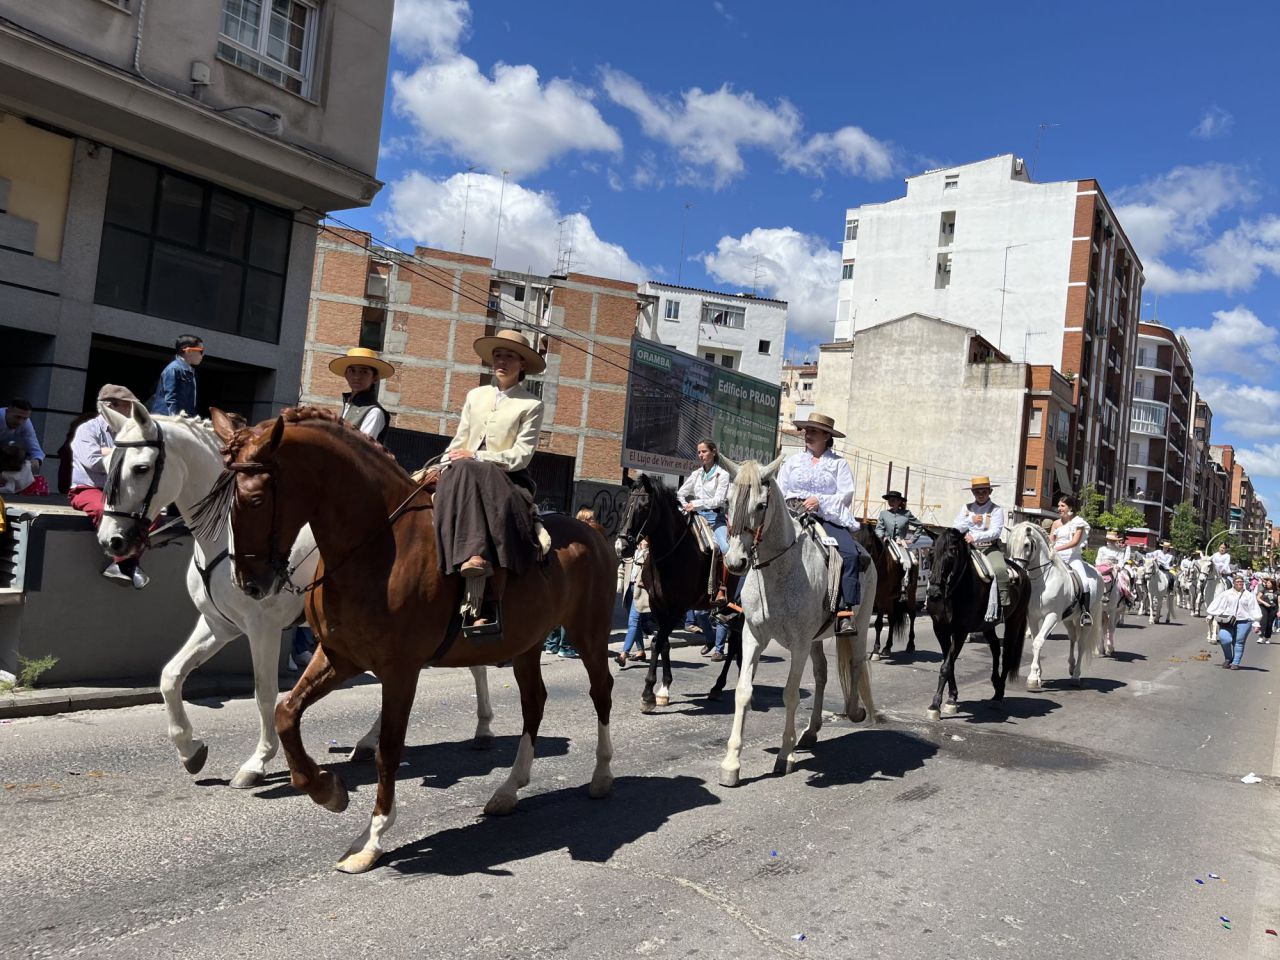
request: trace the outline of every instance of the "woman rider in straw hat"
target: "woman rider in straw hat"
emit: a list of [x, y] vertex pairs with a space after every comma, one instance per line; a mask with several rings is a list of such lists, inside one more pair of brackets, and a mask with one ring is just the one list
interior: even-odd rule
[[[446, 451], [434, 499], [438, 553], [441, 570], [447, 575], [457, 573], [466, 578], [491, 578], [498, 569], [522, 574], [534, 558], [533, 498], [536, 487], [526, 471], [535, 452], [544, 411], [543, 402], [521, 385], [526, 375], [543, 372], [546, 361], [516, 330], [504, 330], [473, 342], [480, 360], [493, 368], [493, 383], [468, 392], [455, 436]], [[501, 582], [492, 583], [494, 603], [500, 600]]]
[[378, 385], [380, 380], [390, 377], [395, 371], [394, 365], [378, 357], [376, 352], [366, 348], [359, 347], [348, 350], [345, 356], [333, 359], [328, 365], [331, 372], [345, 378], [350, 391], [344, 393], [341, 419], [373, 439], [381, 442], [388, 426], [389, 419], [387, 411], [380, 404], [378, 398]]

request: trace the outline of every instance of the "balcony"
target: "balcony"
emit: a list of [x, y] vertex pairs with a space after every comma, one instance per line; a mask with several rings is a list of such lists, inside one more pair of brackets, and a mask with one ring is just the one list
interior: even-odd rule
[[1135, 432], [1151, 436], [1165, 436], [1167, 429], [1167, 410], [1166, 406], [1155, 401], [1135, 399], [1132, 406], [1130, 429]]

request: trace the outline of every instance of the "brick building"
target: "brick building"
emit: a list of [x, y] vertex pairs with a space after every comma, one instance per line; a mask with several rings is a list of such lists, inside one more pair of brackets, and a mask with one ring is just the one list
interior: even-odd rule
[[1125, 498], [1144, 512], [1149, 530], [1163, 537], [1168, 536], [1174, 508], [1186, 500], [1195, 501], [1194, 484], [1196, 480], [1193, 373], [1187, 341], [1162, 324], [1143, 321], [1139, 325], [1132, 404], [1128, 432], [1128, 464]]
[[571, 479], [619, 483], [621, 476], [621, 436], [624, 424], [629, 347], [639, 312], [652, 309], [652, 300], [638, 296], [635, 284], [572, 273], [546, 277], [495, 269], [490, 259], [419, 246], [412, 255], [375, 246], [366, 232], [323, 228], [317, 243], [301, 390], [302, 401], [336, 407], [345, 383], [327, 370], [328, 361], [356, 344], [376, 349], [398, 369], [381, 387], [381, 400], [391, 413], [391, 427], [442, 437], [452, 437], [466, 392], [490, 380], [471, 347], [474, 340], [507, 326], [538, 333], [538, 347], [547, 358], [547, 371], [525, 382], [547, 405], [538, 450], [572, 459]]

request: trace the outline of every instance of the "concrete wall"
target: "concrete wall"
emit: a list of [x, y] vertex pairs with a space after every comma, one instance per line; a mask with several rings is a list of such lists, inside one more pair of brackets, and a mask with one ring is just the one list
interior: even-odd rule
[[[41, 677], [41, 683], [57, 685], [88, 684], [139, 677], [157, 683], [161, 669], [186, 640], [198, 617], [184, 582], [191, 551], [189, 540], [146, 555], [142, 563], [152, 582], [142, 591], [120, 586], [100, 576], [106, 562], [88, 518], [63, 508], [46, 509], [11, 503], [12, 508], [38, 511], [29, 538], [24, 603], [0, 606], [0, 668], [16, 672], [18, 654], [33, 659], [53, 654], [59, 662]], [[248, 643], [239, 640], [228, 645], [200, 669], [211, 673], [252, 675]], [[282, 666], [287, 656], [288, 644], [282, 645]]]
[[985, 473], [1001, 486], [993, 499], [1007, 508], [1013, 507], [1021, 478], [1020, 465], [1028, 380], [1024, 363], [967, 363], [972, 330], [932, 318], [911, 316], [857, 333], [852, 341], [823, 344], [817, 379], [815, 409], [833, 416], [848, 439], [838, 442], [840, 452], [857, 465], [855, 512], [861, 511], [868, 476], [871, 516], [877, 513], [890, 459], [894, 465], [893, 486], [903, 488], [906, 468], [911, 468], [908, 504], [924, 521], [948, 524], [968, 499], [968, 478]]
[[[662, 343], [701, 358], [707, 351], [735, 356], [735, 370], [781, 386], [781, 381], [787, 323], [787, 305], [781, 301], [705, 291], [648, 281], [642, 288], [642, 293], [659, 297], [660, 301], [654, 314], [651, 337]], [[719, 303], [745, 308], [744, 326], [740, 329], [700, 323], [703, 303]], [[680, 303], [678, 320], [666, 320], [667, 300]], [[768, 341], [770, 346], [768, 353], [759, 353], [759, 341]]]
[[[147, 0], [139, 60], [143, 74], [152, 82], [184, 96], [194, 96], [216, 108], [252, 105], [281, 113], [284, 126], [280, 139], [316, 152], [370, 175], [375, 172], [387, 69], [393, 0], [329, 0], [319, 5], [312, 84], [306, 96], [297, 95], [217, 57], [223, 3], [213, 0]], [[139, 3], [128, 4], [130, 11], [98, 0], [59, 0], [55, 2], [0, 0], [0, 16], [55, 42], [122, 70], [133, 71]], [[190, 82], [193, 60], [209, 66], [212, 83], [197, 88]]]
[[[835, 339], [848, 339], [852, 333], [912, 312], [940, 317], [973, 328], [1015, 360], [1025, 359], [1031, 363], [1059, 365], [1061, 359], [1063, 319], [1066, 309], [1077, 187], [1075, 181], [1036, 185], [1014, 171], [1014, 157], [1007, 155], [976, 163], [935, 171], [908, 179], [905, 198], [848, 209], [846, 217], [859, 221], [857, 239], [844, 242], [843, 262], [854, 261], [854, 278], [840, 281]], [[936, 266], [939, 253], [952, 255], [950, 283], [946, 289], [936, 289]], [[939, 234], [943, 212], [955, 211], [955, 234], [948, 245]], [[949, 176], [958, 176], [957, 187], [946, 188]], [[1024, 340], [1026, 331], [1048, 333]]]

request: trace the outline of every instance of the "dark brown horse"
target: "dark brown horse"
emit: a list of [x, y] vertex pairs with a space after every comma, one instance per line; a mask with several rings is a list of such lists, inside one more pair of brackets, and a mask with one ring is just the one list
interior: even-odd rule
[[[641, 699], [641, 711], [647, 713], [668, 704], [672, 679], [669, 639], [670, 633], [682, 624], [687, 610], [707, 608], [710, 604], [707, 588], [711, 558], [699, 549], [687, 514], [683, 512], [673, 491], [650, 475], [641, 475], [632, 488], [625, 504], [617, 535], [617, 551], [624, 558], [630, 558], [642, 536], [649, 539], [649, 558], [642, 573], [643, 584], [650, 597], [651, 611], [658, 623]], [[731, 626], [728, 656], [708, 697], [715, 700], [723, 690], [730, 662], [735, 658], [741, 670], [741, 616]], [[658, 683], [659, 659], [663, 676]]]
[[[870, 551], [877, 566], [877, 594], [875, 600], [875, 639], [870, 658], [876, 662], [893, 653], [893, 642], [905, 631], [907, 635], [905, 650], [909, 653], [914, 652], [914, 625], [917, 613], [918, 566], [913, 565], [904, 588], [902, 565], [870, 525], [864, 524], [855, 534], [855, 538]], [[881, 632], [887, 617], [890, 636], [882, 651], [881, 645]]]
[[331, 811], [341, 812], [349, 802], [346, 787], [335, 773], [321, 769], [305, 751], [298, 726], [304, 710], [352, 676], [370, 670], [383, 684], [383, 715], [377, 753], [378, 789], [371, 821], [337, 866], [347, 873], [368, 871], [382, 853], [381, 839], [394, 820], [395, 781], [420, 671], [423, 665], [465, 667], [511, 660], [521, 696], [524, 727], [513, 770], [484, 808], [489, 815], [513, 812], [519, 788], [527, 785], [547, 693], [540, 674], [541, 643], [552, 629], [562, 625], [586, 667], [598, 720], [598, 745], [589, 794], [598, 798], [610, 792], [612, 747], [609, 732], [612, 680], [607, 661], [617, 558], [599, 530], [565, 516], [543, 518], [554, 545], [548, 558], [519, 577], [496, 573], [494, 587], [502, 590], [504, 634], [475, 641], [458, 636], [462, 578], [439, 572], [431, 499], [382, 448], [326, 411], [303, 407], [238, 432], [220, 411], [213, 411], [214, 427], [227, 445], [223, 453], [234, 478], [233, 522], [235, 579], [252, 596], [276, 592], [288, 580], [287, 553], [302, 526], [309, 522], [325, 565], [307, 600], [306, 612], [320, 645], [302, 677], [276, 708], [276, 723], [295, 786]]

